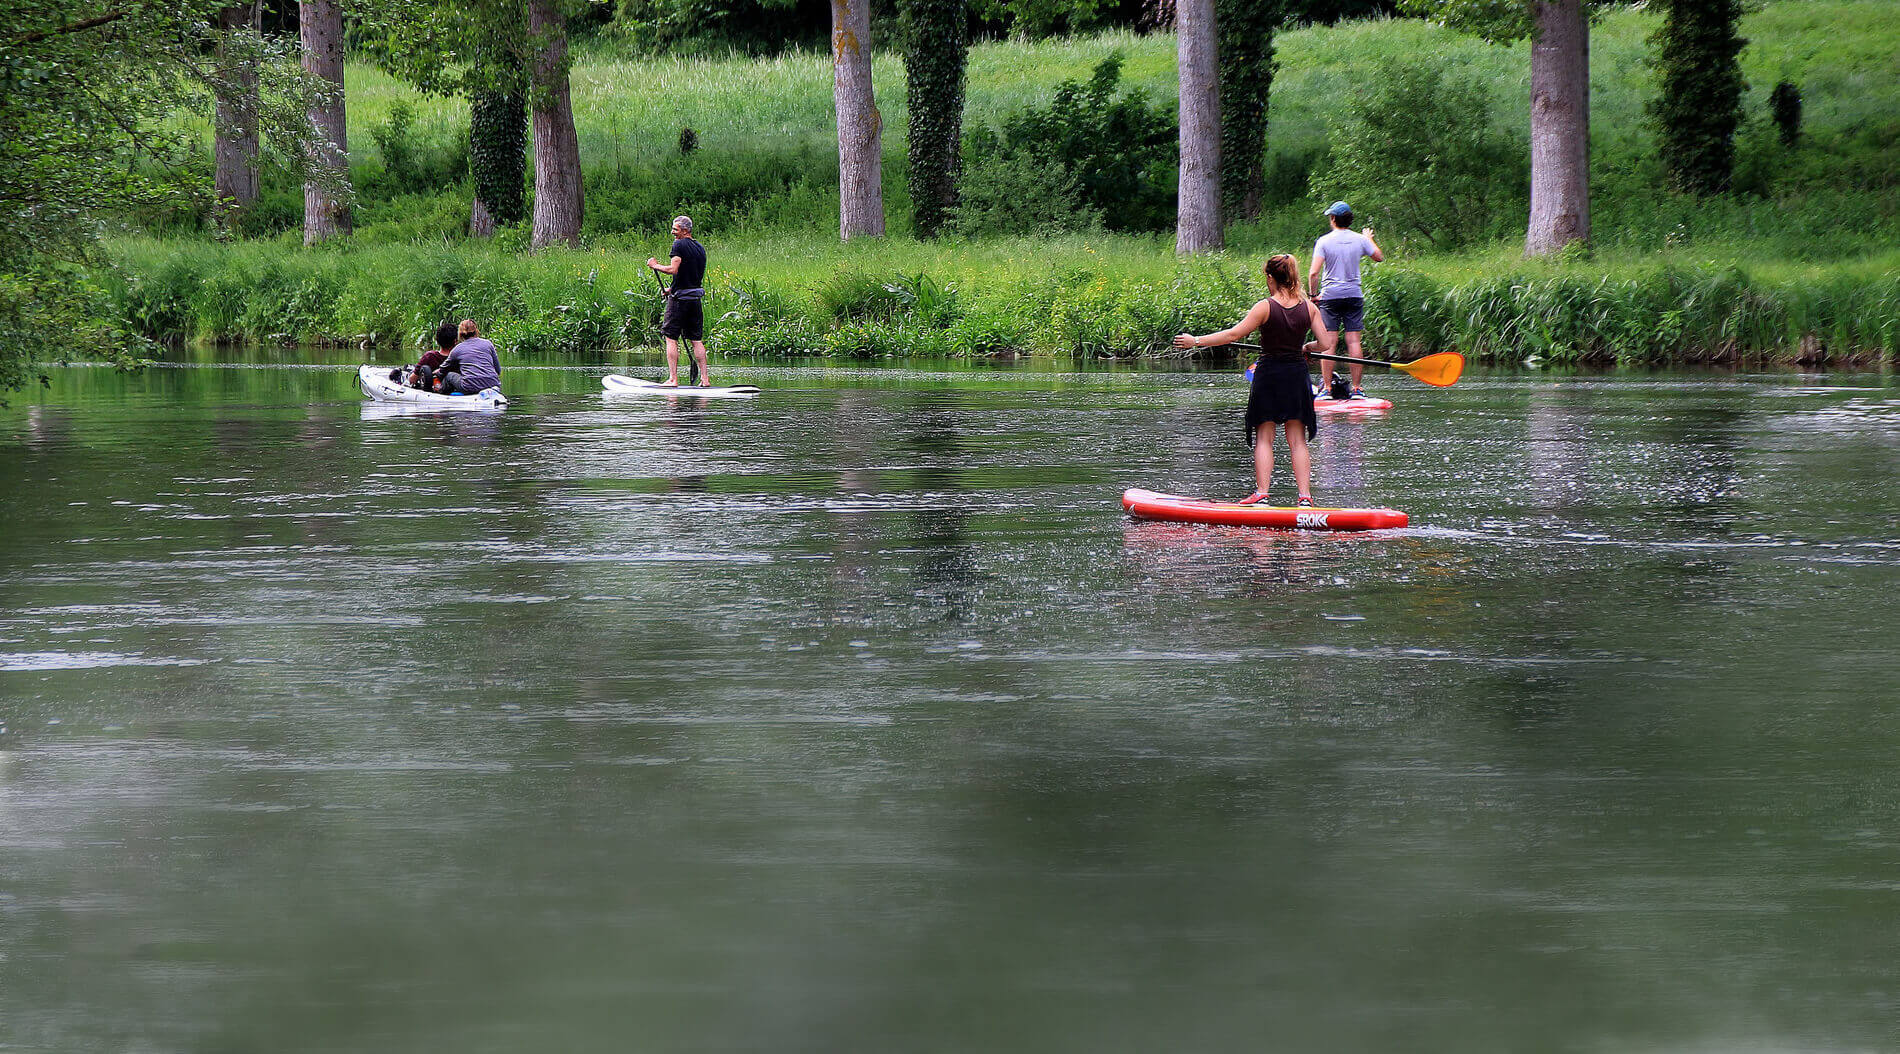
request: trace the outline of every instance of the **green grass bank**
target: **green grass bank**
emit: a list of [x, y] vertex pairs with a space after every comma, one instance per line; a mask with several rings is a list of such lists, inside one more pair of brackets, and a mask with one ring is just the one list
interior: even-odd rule
[[[1183, 264], [1165, 238], [1103, 234], [920, 243], [907, 235], [902, 67], [894, 55], [877, 58], [875, 78], [885, 121], [885, 191], [892, 236], [874, 244], [839, 245], [828, 62], [823, 55], [681, 59], [627, 56], [603, 39], [580, 43], [573, 78], [587, 189], [586, 250], [525, 255], [519, 230], [482, 245], [464, 239], [468, 190], [453, 157], [467, 130], [463, 103], [421, 96], [368, 66], [347, 71], [358, 229], [347, 245], [305, 251], [293, 231], [221, 243], [205, 237], [192, 217], [157, 218], [111, 245], [123, 274], [104, 278], [107, 309], [159, 341], [364, 343], [407, 349], [443, 317], [476, 316], [519, 352], [576, 353], [651, 342], [659, 299], [640, 261], [664, 250], [667, 217], [691, 212], [713, 254], [712, 340], [721, 350], [762, 354], [1131, 356], [1162, 353], [1174, 331], [1224, 326], [1261, 293], [1257, 262], [1270, 251], [1309, 253], [1327, 188], [1310, 185], [1327, 158], [1328, 133], [1368, 70], [1382, 62], [1434, 62], [1485, 85], [1497, 127], [1521, 138], [1527, 123], [1528, 47], [1499, 47], [1413, 19], [1302, 28], [1278, 34], [1264, 217], [1230, 227], [1227, 254]], [[1737, 192], [1703, 200], [1667, 193], [1643, 107], [1656, 88], [1647, 39], [1658, 18], [1640, 7], [1612, 9], [1592, 30], [1593, 252], [1543, 264], [1521, 260], [1516, 239], [1461, 254], [1433, 253], [1388, 229], [1380, 235], [1393, 259], [1371, 273], [1372, 345], [1387, 353], [1452, 348], [1493, 360], [1662, 362], [1895, 358], [1900, 310], [1900, 0], [1771, 0], [1744, 19], [1747, 120], [1738, 138]], [[1175, 90], [1173, 37], [1113, 33], [1065, 40], [983, 43], [972, 50], [966, 125], [994, 124], [1120, 51], [1125, 84], [1171, 102]], [[1802, 85], [1806, 110], [1800, 143], [1784, 147], [1766, 118], [1765, 95], [1784, 77]], [[410, 110], [406, 169], [393, 172], [376, 145], [399, 105]], [[295, 225], [302, 195], [289, 183], [267, 193], [259, 222]], [[701, 146], [683, 158], [676, 144], [689, 126]]]
[[[1074, 237], [931, 245], [902, 239], [848, 245], [812, 238], [766, 238], [730, 245], [711, 240], [709, 342], [726, 353], [839, 357], [1049, 355], [1097, 358], [1166, 354], [1173, 333], [1223, 328], [1264, 293], [1258, 253], [1230, 252], [1182, 263], [1161, 238]], [[1457, 349], [1485, 361], [1653, 364], [1724, 361], [1893, 361], [1900, 357], [1900, 250], [1842, 265], [1746, 260], [1667, 252], [1530, 262], [1502, 250], [1472, 256], [1431, 258], [1370, 268], [1368, 344], [1393, 355]], [[138, 332], [163, 341], [361, 344], [393, 357], [409, 353], [440, 320], [474, 316], [513, 354], [558, 355], [655, 343], [660, 298], [642, 255], [605, 249], [518, 255], [484, 246], [363, 246], [308, 252], [271, 243], [224, 246], [192, 241], [142, 240], [118, 245], [127, 276], [109, 283], [106, 296]]]

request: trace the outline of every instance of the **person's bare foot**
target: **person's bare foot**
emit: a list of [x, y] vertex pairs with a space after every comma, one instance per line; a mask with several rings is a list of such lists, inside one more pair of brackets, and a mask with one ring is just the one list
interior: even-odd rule
[[665, 387], [678, 387], [679, 383], [676, 377], [663, 381], [660, 386]]

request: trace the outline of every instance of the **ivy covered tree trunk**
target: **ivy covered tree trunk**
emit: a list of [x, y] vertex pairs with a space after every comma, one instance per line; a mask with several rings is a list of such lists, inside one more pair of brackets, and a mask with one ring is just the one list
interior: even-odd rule
[[535, 199], [531, 243], [534, 250], [557, 244], [579, 246], [583, 215], [583, 191], [577, 133], [573, 119], [569, 83], [569, 61], [564, 19], [557, 0], [528, 0], [529, 28], [535, 53], [532, 69], [533, 126], [535, 163]]
[[1734, 167], [1734, 137], [1741, 120], [1741, 105], [1746, 86], [1738, 58], [1746, 42], [1737, 31], [1743, 0], [1662, 0], [1663, 22], [1651, 40], [1661, 72], [1659, 95], [1648, 107], [1657, 127], [1661, 155], [1671, 185], [1677, 190], [1706, 196], [1728, 190]]
[[256, 201], [259, 193], [259, 115], [260, 105], [254, 8], [248, 3], [222, 8], [219, 13], [218, 57], [219, 85], [215, 100], [214, 127], [214, 219], [226, 224], [238, 213]]
[[1258, 219], [1261, 210], [1271, 82], [1275, 68], [1273, 35], [1282, 13], [1282, 0], [1216, 0], [1219, 47], [1219, 96], [1221, 107], [1222, 206], [1226, 216], [1237, 219]]
[[881, 116], [876, 107], [872, 82], [871, 23], [871, 0], [830, 0], [832, 19], [832, 46], [834, 65], [834, 99], [839, 147], [841, 212], [840, 227], [842, 239], [883, 236], [885, 229], [881, 183]]
[[1215, 0], [1176, 0], [1179, 82], [1179, 180], [1177, 218], [1177, 253], [1188, 254], [1220, 249], [1222, 242], [1220, 210], [1221, 120], [1217, 54]]
[[300, 34], [303, 68], [326, 84], [324, 96], [308, 113], [315, 135], [307, 158], [312, 172], [305, 184], [304, 244], [312, 245], [350, 233], [351, 223], [348, 201], [347, 143], [343, 76], [344, 38], [341, 3], [336, 0], [305, 0], [299, 4]]
[[1535, 256], [1552, 253], [1575, 241], [1587, 241], [1590, 234], [1589, 205], [1589, 112], [1588, 29], [1582, 0], [1535, 0], [1532, 6], [1531, 107], [1531, 168], [1530, 211], [1525, 254]]
[[492, 235], [497, 225], [517, 224], [525, 217], [525, 177], [527, 138], [527, 98], [523, 91], [481, 91], [471, 97], [470, 164], [474, 190], [469, 233], [478, 238]]
[[906, 41], [905, 56], [909, 119], [908, 154], [914, 230], [919, 238], [935, 237], [956, 205], [960, 159], [961, 119], [964, 105], [968, 42], [966, 0], [905, 0]]

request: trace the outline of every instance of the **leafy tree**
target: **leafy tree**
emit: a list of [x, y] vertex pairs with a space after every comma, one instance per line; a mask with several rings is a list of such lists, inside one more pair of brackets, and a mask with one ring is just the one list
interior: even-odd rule
[[425, 92], [466, 97], [470, 104], [470, 169], [474, 186], [469, 230], [478, 237], [491, 234], [497, 224], [518, 224], [525, 216], [526, 135], [531, 51], [525, 0], [386, 0], [363, 15], [356, 37], [362, 55]]
[[530, 245], [538, 250], [558, 243], [578, 247], [583, 218], [583, 181], [576, 128], [572, 112], [569, 75], [571, 66], [566, 31], [567, 9], [561, 0], [527, 0], [532, 120], [535, 161], [535, 199]]
[[1746, 42], [1737, 31], [1743, 0], [1661, 0], [1664, 21], [1651, 38], [1661, 75], [1658, 95], [1649, 105], [1668, 179], [1675, 189], [1703, 196], [1728, 190], [1733, 174], [1735, 154], [1734, 137], [1741, 120], [1741, 103], [1746, 87], [1738, 57]]
[[[218, 59], [214, 27], [224, 0], [182, 0], [108, 8], [83, 0], [9, 0], [6, 26], [0, 33], [0, 390], [16, 388], [32, 377], [32, 362], [64, 358], [74, 352], [129, 354], [136, 346], [129, 335], [100, 321], [95, 288], [85, 274], [107, 266], [97, 245], [104, 224], [116, 214], [184, 199], [201, 208], [212, 199], [196, 131], [172, 118], [181, 110], [207, 111], [214, 95], [240, 90]], [[288, 54], [260, 43], [255, 65], [260, 87], [257, 123], [269, 141], [298, 150], [309, 135], [303, 112], [313, 94]]]
[[1400, 0], [1401, 7], [1497, 42], [1531, 38], [1530, 212], [1526, 238], [1526, 255], [1544, 255], [1589, 238], [1589, 106], [1588, 19], [1591, 9], [1607, 4], [1610, 0]]
[[903, 0], [904, 58], [907, 78], [909, 178], [914, 230], [919, 237], [934, 238], [956, 205], [965, 79], [968, 49], [968, 17], [964, 0]]
[[1487, 93], [1472, 80], [1448, 78], [1440, 67], [1418, 63], [1386, 63], [1375, 68], [1351, 96], [1345, 118], [1335, 130], [1329, 162], [1312, 177], [1317, 197], [1326, 201], [1343, 198], [1389, 233], [1421, 239], [1438, 249], [1451, 249], [1504, 233], [1505, 225], [1522, 219], [1521, 177], [1525, 170], [1523, 145], [1492, 126]]

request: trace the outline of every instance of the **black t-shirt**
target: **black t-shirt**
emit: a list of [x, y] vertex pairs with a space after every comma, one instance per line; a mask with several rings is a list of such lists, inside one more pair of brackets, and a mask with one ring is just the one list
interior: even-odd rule
[[706, 252], [701, 245], [690, 237], [677, 239], [672, 245], [669, 255], [681, 259], [680, 267], [672, 284], [673, 288], [682, 290], [702, 287], [707, 260]]

